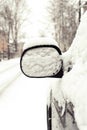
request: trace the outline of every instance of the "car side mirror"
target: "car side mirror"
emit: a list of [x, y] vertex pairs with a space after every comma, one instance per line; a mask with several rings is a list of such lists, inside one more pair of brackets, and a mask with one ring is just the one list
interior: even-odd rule
[[22, 70], [23, 74], [29, 77], [34, 78], [39, 78], [52, 77], [56, 77], [61, 78], [63, 75], [63, 63], [61, 59], [61, 52], [59, 48], [57, 46], [53, 45], [35, 45], [37, 46], [30, 47], [24, 50], [24, 52], [22, 54], [20, 62], [21, 72]]

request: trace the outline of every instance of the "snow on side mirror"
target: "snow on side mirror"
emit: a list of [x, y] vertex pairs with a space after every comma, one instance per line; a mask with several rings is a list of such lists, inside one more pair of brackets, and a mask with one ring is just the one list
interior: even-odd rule
[[63, 75], [63, 64], [61, 58], [61, 52], [59, 48], [54, 45], [39, 45], [35, 46], [28, 48], [23, 52], [21, 57], [20, 64], [21, 69], [24, 74], [25, 75], [29, 77], [36, 78], [52, 77], [57, 77], [61, 78]]

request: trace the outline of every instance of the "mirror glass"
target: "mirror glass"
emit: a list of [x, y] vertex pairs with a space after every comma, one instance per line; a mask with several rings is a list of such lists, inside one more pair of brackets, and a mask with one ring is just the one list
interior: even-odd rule
[[52, 47], [38, 47], [34, 48], [31, 48], [30, 50], [30, 48], [24, 51], [24, 52], [21, 59], [21, 67], [22, 71], [26, 76], [31, 77], [48, 77], [58, 75], [56, 74], [60, 71], [61, 67], [61, 62], [60, 55], [56, 49]]

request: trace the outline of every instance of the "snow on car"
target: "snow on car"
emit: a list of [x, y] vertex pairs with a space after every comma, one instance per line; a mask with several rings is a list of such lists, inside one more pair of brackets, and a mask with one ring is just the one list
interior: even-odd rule
[[[59, 89], [60, 87], [62, 92], [62, 94], [61, 95], [64, 100], [62, 101], [67, 100], [68, 102], [72, 102], [74, 106], [75, 119], [77, 123], [79, 130], [87, 130], [87, 28], [87, 11], [83, 16], [81, 20], [81, 22], [79, 26], [74, 40], [69, 50], [64, 54], [62, 56], [64, 63], [64, 70], [67, 71], [70, 66], [72, 68], [70, 72], [64, 74], [64, 75], [59, 84], [59, 88], [58, 87], [58, 83], [56, 86], [56, 96], [58, 96], [57, 93]], [[62, 105], [65, 103], [60, 101], [60, 102]], [[57, 100], [60, 100], [59, 96]]]

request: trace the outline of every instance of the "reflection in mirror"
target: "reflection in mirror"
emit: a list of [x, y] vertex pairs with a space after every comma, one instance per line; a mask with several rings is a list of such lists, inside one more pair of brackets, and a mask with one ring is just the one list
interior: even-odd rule
[[61, 67], [61, 61], [60, 56], [58, 52], [55, 48], [51, 47], [39, 47], [31, 49], [30, 49], [26, 51], [25, 52], [22, 57], [21, 64], [22, 70], [24, 74], [30, 77], [49, 77], [55, 75], [60, 71]]

